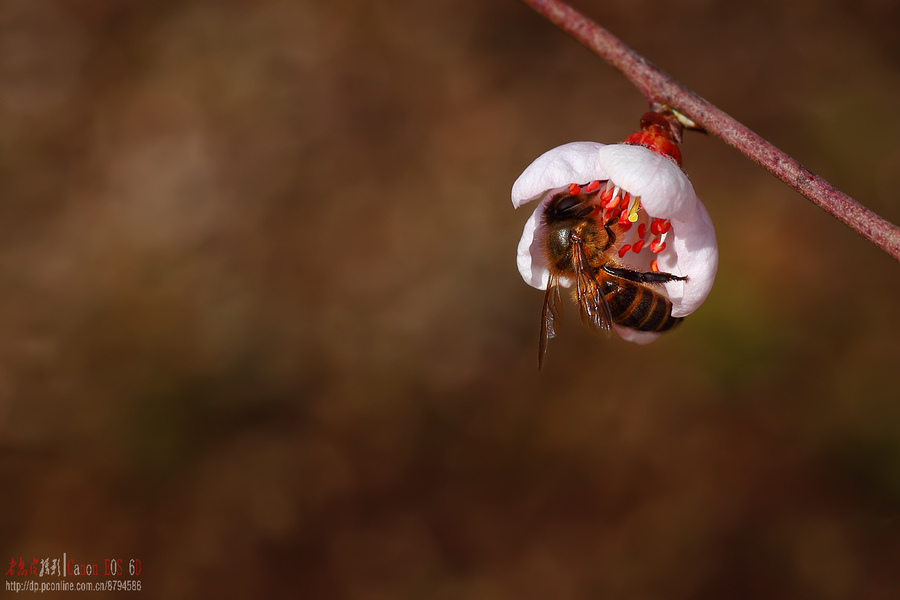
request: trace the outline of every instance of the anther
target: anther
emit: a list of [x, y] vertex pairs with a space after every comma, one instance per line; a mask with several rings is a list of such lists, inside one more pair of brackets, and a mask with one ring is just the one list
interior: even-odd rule
[[640, 240], [639, 240], [633, 244], [632, 249], [635, 253], [639, 253], [642, 249], [644, 244], [644, 240], [642, 239]]
[[652, 272], [657, 273], [659, 272], [659, 269], [657, 259], [653, 259], [650, 264], [650, 268]]
[[638, 220], [638, 212], [641, 208], [641, 204], [640, 197], [634, 197], [633, 200], [634, 200], [629, 209], [628, 214], [628, 220], [633, 223]]
[[600, 184], [599, 180], [595, 180], [591, 182], [584, 188], [584, 192], [588, 193], [593, 192], [599, 188]]
[[603, 206], [604, 208], [609, 209], [613, 209], [619, 204], [620, 200], [620, 195], [614, 195], [609, 198]]
[[624, 258], [625, 254], [631, 249], [631, 245], [629, 244], [625, 244], [619, 249], [618, 254], [620, 258]]
[[661, 252], [665, 249], [666, 245], [666, 240], [667, 234], [663, 233], [659, 238], [653, 240], [650, 246], [650, 251], [656, 254]]
[[638, 231], [638, 236], [643, 239], [645, 237], [646, 231], [646, 223], [643, 222], [639, 224]]
[[568, 189], [568, 193], [573, 196], [578, 195], [581, 193], [581, 187], [574, 183], [573, 183], [569, 185]]
[[651, 225], [651, 231], [653, 235], [658, 236], [663, 234], [667, 232], [671, 228], [671, 224], [668, 219], [654, 218], [654, 219]]

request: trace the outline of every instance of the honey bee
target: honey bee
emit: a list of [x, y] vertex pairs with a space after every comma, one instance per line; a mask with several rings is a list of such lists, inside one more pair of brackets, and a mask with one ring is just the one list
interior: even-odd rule
[[580, 188], [577, 194], [564, 190], [550, 200], [543, 217], [545, 238], [541, 241], [549, 269], [549, 279], [543, 304], [537, 368], [542, 368], [549, 340], [556, 336], [555, 322], [562, 317], [559, 287], [561, 278], [574, 279], [573, 297], [579, 308], [582, 323], [592, 332], [608, 335], [612, 324], [644, 332], [664, 332], [677, 325], [682, 319], [671, 315], [672, 303], [659, 288], [659, 284], [688, 278], [664, 272], [640, 272], [624, 266], [618, 256], [617, 236], [620, 226], [616, 216], [603, 221], [603, 213], [596, 199], [597, 193], [581, 193]]

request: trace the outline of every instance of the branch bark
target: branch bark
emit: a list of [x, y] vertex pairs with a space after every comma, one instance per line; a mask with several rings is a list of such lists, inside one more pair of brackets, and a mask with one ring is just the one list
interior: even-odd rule
[[718, 137], [767, 170], [898, 261], [900, 261], [900, 227], [879, 216], [839, 190], [742, 124], [674, 79], [626, 45], [608, 31], [583, 15], [561, 0], [521, 0], [537, 12], [619, 70], [646, 98], [652, 107], [663, 104], [675, 109], [695, 122], [709, 133]]

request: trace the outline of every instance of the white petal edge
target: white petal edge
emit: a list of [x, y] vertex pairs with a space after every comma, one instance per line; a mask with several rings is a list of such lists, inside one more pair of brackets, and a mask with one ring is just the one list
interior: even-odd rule
[[[697, 201], [693, 215], [685, 221], [671, 219], [673, 230], [678, 232], [672, 242], [672, 254], [677, 256], [677, 263], [672, 267], [675, 274], [688, 276], [688, 280], [684, 282], [670, 282], [665, 284], [666, 291], [673, 303], [672, 315], [676, 317], [687, 316], [696, 310], [705, 300], [713, 287], [718, 265], [718, 252], [715, 231], [710, 217], [703, 204]], [[671, 266], [660, 258], [659, 266], [661, 270], [665, 270]], [[666, 255], [666, 260], [672, 260], [671, 255]]]
[[604, 180], [609, 177], [601, 165], [599, 152], [605, 145], [600, 143], [581, 141], [568, 143], [545, 152], [531, 163], [516, 180], [512, 188], [511, 197], [513, 205], [517, 208], [540, 197], [546, 190], [575, 183], [587, 183], [594, 180]]
[[616, 325], [612, 325], [616, 332], [623, 340], [641, 345], [646, 345], [656, 340], [661, 334], [654, 332], [646, 332], [638, 331]]
[[537, 248], [533, 248], [536, 239], [535, 232], [542, 226], [541, 219], [549, 194], [541, 200], [525, 224], [517, 249], [517, 267], [524, 281], [529, 285], [538, 289], [546, 290], [549, 279], [549, 272], [546, 266], [541, 264], [541, 251]]

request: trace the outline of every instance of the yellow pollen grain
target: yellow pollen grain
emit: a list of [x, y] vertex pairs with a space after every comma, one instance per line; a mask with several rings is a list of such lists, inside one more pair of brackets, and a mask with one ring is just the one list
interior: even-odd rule
[[629, 209], [628, 215], [628, 219], [631, 223], [635, 223], [638, 219], [638, 213], [641, 207], [640, 197], [635, 197], [633, 203]]

